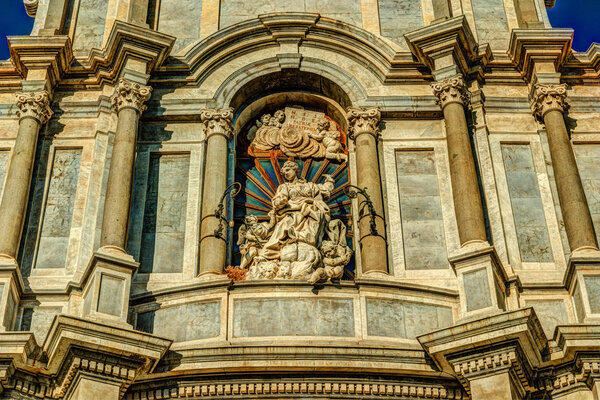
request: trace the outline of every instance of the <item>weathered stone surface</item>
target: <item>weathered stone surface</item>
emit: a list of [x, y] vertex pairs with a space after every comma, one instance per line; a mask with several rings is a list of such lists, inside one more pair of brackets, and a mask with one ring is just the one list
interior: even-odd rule
[[475, 19], [476, 30], [478, 35], [479, 43], [489, 43], [493, 50], [508, 48], [509, 33], [506, 14], [503, 0], [472, 0], [472, 6]]
[[551, 246], [535, 169], [533, 163], [530, 146], [521, 144], [503, 144], [502, 150], [504, 165], [508, 186], [521, 258], [522, 262], [553, 262]]
[[403, 36], [407, 32], [411, 31], [423, 26], [423, 19], [420, 1], [406, 0], [378, 0], [381, 35], [390, 39], [406, 49], [408, 48]]
[[408, 150], [396, 152], [397, 175], [406, 265], [406, 269], [412, 270], [425, 269], [444, 269], [448, 267], [442, 212], [437, 173], [433, 151], [419, 151]]
[[532, 300], [534, 299], [526, 301], [527, 306], [533, 306], [547, 337], [553, 337], [555, 327], [558, 325], [568, 324], [569, 322], [565, 306], [565, 302], [561, 300]]
[[[80, 0], [76, 20], [75, 37], [73, 43], [74, 52], [82, 54], [87, 54], [93, 48], [101, 49], [105, 28], [105, 24], [109, 2], [105, 0]], [[75, 21], [72, 18], [71, 22]]]
[[354, 326], [353, 301], [349, 299], [311, 298], [263, 298], [259, 299], [235, 300], [233, 311], [233, 337], [278, 336], [355, 336]]
[[55, 316], [56, 315], [62, 312], [62, 307], [24, 307], [21, 312], [20, 322], [16, 328], [21, 331], [31, 331], [33, 332], [38, 343], [43, 343], [46, 337], [46, 335]]
[[584, 280], [587, 292], [590, 308], [591, 313], [596, 314], [600, 313], [600, 276], [584, 276]]
[[490, 297], [491, 293], [486, 269], [479, 269], [474, 271], [465, 273], [463, 276], [465, 293], [466, 297], [467, 311], [473, 311], [488, 307], [492, 305], [492, 300]]
[[122, 279], [111, 276], [106, 274], [102, 274], [100, 285], [100, 289], [98, 297], [98, 311], [107, 314], [115, 316], [120, 316], [121, 312], [121, 307], [125, 281]]
[[403, 338], [408, 338], [412, 339], [420, 335], [434, 330], [452, 325], [453, 321], [452, 312], [451, 308], [423, 303], [385, 299], [367, 298], [366, 302], [367, 314], [367, 332], [369, 336], [377, 336]]
[[10, 151], [9, 151], [3, 150], [5, 151], [0, 151], [0, 199], [1, 199], [4, 182], [6, 175], [8, 163], [10, 156]]
[[38, 255], [36, 261], [36, 268], [64, 268], [67, 254], [76, 192], [81, 161], [81, 149], [57, 149], [55, 153], [45, 206], [41, 232], [39, 240]]
[[169, 338], [177, 342], [182, 342], [210, 338], [219, 336], [221, 327], [221, 303], [212, 301], [210, 302], [191, 303], [185, 304], [168, 306], [156, 310], [144, 312], [137, 315], [137, 329], [145, 332], [152, 333], [159, 336]]
[[173, 50], [174, 54], [200, 38], [200, 28], [203, 22], [201, 18], [202, 14], [203, 0], [162, 0], [160, 3], [160, 12], [158, 20], [158, 31], [177, 37]]
[[588, 205], [594, 224], [596, 235], [598, 238], [600, 235], [600, 145], [592, 144], [579, 144], [574, 146], [574, 150], [580, 175], [584, 189]]

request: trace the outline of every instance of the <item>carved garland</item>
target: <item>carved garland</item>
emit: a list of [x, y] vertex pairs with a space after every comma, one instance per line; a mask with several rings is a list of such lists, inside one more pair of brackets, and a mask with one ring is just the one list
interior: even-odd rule
[[204, 125], [207, 138], [213, 135], [219, 135], [224, 136], [227, 140], [231, 139], [233, 130], [232, 120], [233, 118], [233, 108], [225, 108], [223, 109], [206, 109], [202, 110], [200, 115], [201, 121]]
[[533, 113], [538, 119], [543, 120], [543, 116], [549, 111], [556, 110], [563, 112], [569, 107], [566, 101], [567, 91], [567, 85], [565, 84], [554, 85], [550, 84], [538, 84], [540, 83], [534, 85], [532, 92], [532, 99], [531, 104]]
[[150, 86], [144, 86], [134, 82], [129, 81], [125, 79], [120, 79], [116, 87], [111, 100], [113, 107], [117, 113], [126, 108], [134, 108], [139, 114], [147, 109], [144, 104], [150, 97], [152, 89]]
[[27, 118], [32, 118], [37, 120], [40, 124], [44, 124], [49, 120], [53, 113], [50, 107], [50, 97], [48, 91], [40, 91], [42, 92], [28, 93], [20, 93], [16, 95], [17, 101], [16, 105], [20, 110], [16, 113], [20, 119]]
[[442, 109], [447, 105], [451, 103], [459, 103], [463, 105], [467, 105], [469, 101], [469, 93], [462, 77], [459, 76], [451, 78], [438, 82], [436, 82], [431, 85], [435, 96], [439, 99], [437, 101]]
[[378, 107], [348, 107], [347, 114], [349, 137], [354, 140], [360, 135], [364, 133], [370, 134], [376, 137], [379, 132], [379, 128], [378, 125], [381, 118], [381, 114]]

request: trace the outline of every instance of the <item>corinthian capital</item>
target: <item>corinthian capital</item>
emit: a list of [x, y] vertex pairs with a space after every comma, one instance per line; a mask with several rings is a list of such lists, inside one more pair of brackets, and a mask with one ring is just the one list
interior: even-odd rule
[[144, 111], [146, 107], [144, 104], [150, 97], [152, 89], [150, 86], [146, 86], [124, 79], [120, 79], [115, 89], [115, 91], [112, 97], [112, 105], [117, 113], [124, 108], [132, 108], [136, 110], [140, 113]]
[[467, 88], [463, 79], [460, 75], [455, 77], [449, 78], [439, 82], [436, 82], [431, 85], [435, 96], [438, 98], [438, 103], [442, 109], [447, 105], [451, 103], [459, 103], [463, 105], [467, 105], [469, 97]]
[[531, 94], [531, 104], [534, 116], [540, 119], [550, 110], [557, 110], [561, 112], [564, 112], [568, 106], [566, 100], [567, 92], [567, 88], [566, 84], [542, 84], [538, 83], [533, 86]]
[[202, 110], [200, 115], [202, 123], [204, 124], [207, 138], [213, 135], [221, 135], [228, 139], [231, 139], [233, 128], [232, 122], [233, 116], [233, 108], [225, 108], [223, 109], [206, 109]]
[[364, 133], [370, 134], [376, 136], [379, 131], [378, 124], [381, 118], [381, 114], [378, 107], [348, 107], [346, 117], [348, 121], [349, 131], [349, 135], [351, 139], [355, 139], [360, 135]]
[[36, 120], [41, 124], [45, 124], [49, 120], [53, 113], [50, 107], [50, 97], [48, 91], [39, 91], [41, 92], [29, 93], [20, 93], [16, 95], [17, 99], [17, 106], [20, 110], [16, 113], [20, 119], [27, 118], [32, 118]]

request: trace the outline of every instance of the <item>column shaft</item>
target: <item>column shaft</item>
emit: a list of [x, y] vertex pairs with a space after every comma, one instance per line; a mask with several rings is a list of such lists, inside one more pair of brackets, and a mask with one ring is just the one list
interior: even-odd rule
[[17, 104], [20, 109], [20, 119], [18, 132], [11, 158], [3, 192], [2, 201], [0, 205], [0, 253], [16, 259], [26, 209], [36, 147], [40, 126], [48, 120], [52, 113], [49, 107], [49, 95], [45, 92], [17, 95]]
[[571, 251], [584, 247], [596, 248], [596, 240], [591, 216], [574, 155], [565, 124], [562, 112], [555, 109], [547, 112], [543, 117], [547, 132], [548, 142], [550, 150], [559, 200], [569, 243]]
[[137, 110], [130, 108], [124, 108], [119, 111], [117, 128], [113, 148], [105, 199], [102, 225], [101, 246], [114, 246], [125, 250], [129, 216], [130, 200], [132, 188], [136, 141], [138, 128], [138, 115]]
[[357, 186], [365, 189], [373, 204], [376, 214], [376, 223], [377, 233], [373, 234], [371, 230], [371, 216], [367, 213], [359, 217], [359, 228], [358, 232], [360, 239], [362, 273], [377, 272], [387, 273], [387, 248], [384, 218], [384, 211], [378, 155], [377, 142], [378, 129], [377, 125], [380, 118], [380, 111], [375, 108], [350, 107], [348, 111], [348, 118], [350, 129], [354, 136], [357, 174]]
[[[202, 211], [199, 274], [218, 274], [222, 273], [226, 263], [226, 241], [222, 238], [216, 236], [215, 231], [218, 227], [219, 221], [215, 216], [215, 211], [227, 186], [227, 145], [232, 133], [231, 121], [233, 113], [231, 109], [224, 109], [220, 110], [206, 110], [200, 115], [205, 126], [205, 132], [207, 140], [202, 203]], [[221, 233], [226, 236], [226, 230]]]

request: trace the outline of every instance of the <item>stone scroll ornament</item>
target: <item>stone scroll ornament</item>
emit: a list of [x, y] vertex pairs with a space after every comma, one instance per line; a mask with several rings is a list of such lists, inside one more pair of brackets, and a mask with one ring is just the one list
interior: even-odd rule
[[248, 214], [239, 230], [238, 240], [241, 256], [240, 269], [246, 270], [245, 279], [297, 279], [306, 280], [312, 284], [329, 279], [338, 279], [342, 277], [345, 266], [351, 261], [352, 251], [346, 244], [346, 227], [341, 220], [331, 218], [330, 209], [326, 202], [334, 189], [334, 180], [328, 175], [324, 175], [324, 183], [309, 182], [299, 177], [299, 167], [296, 162], [288, 160], [281, 169], [284, 182], [278, 186], [273, 198], [268, 222], [259, 222], [256, 216]]
[[[254, 153], [262, 151], [279, 150], [288, 157], [305, 158], [325, 158], [338, 161], [346, 161], [347, 157], [340, 139], [341, 135], [332, 122], [319, 113], [299, 109], [287, 108], [283, 110], [278, 110], [273, 115], [267, 114], [262, 115], [256, 122], [256, 126], [250, 132], [248, 139], [251, 140], [250, 151]], [[320, 119], [315, 124], [309, 119]]]

